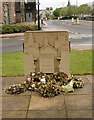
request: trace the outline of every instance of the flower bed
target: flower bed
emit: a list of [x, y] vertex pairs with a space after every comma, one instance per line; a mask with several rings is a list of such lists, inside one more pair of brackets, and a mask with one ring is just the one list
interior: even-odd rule
[[66, 73], [62, 72], [59, 72], [51, 74], [40, 73], [40, 72], [38, 73], [30, 73], [29, 75], [24, 82], [25, 83], [20, 84], [12, 85], [5, 89], [5, 91], [7, 94], [11, 94], [16, 95], [14, 94], [19, 94], [28, 90], [29, 91], [35, 91], [39, 93], [39, 95], [43, 96], [44, 97], [52, 97], [56, 96], [62, 92], [73, 92], [75, 88], [83, 88], [84, 84], [83, 80], [81, 80], [81, 79], [71, 75], [72, 76], [68, 76]]

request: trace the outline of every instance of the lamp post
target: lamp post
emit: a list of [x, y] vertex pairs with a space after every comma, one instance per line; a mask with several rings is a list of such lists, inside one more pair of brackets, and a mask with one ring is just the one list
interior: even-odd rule
[[37, 5], [38, 3], [38, 30], [40, 30], [40, 20], [39, 9], [39, 4], [40, 6], [39, 0], [38, 1]]

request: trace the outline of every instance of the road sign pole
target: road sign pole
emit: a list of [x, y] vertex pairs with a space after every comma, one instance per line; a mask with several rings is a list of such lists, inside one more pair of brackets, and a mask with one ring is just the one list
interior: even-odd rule
[[39, 4], [40, 6], [39, 0], [38, 1], [38, 30], [40, 30], [40, 20], [39, 9]]

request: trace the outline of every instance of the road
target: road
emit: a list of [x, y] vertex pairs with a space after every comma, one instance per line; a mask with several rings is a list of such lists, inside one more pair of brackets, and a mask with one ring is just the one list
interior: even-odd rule
[[92, 26], [92, 22], [88, 21], [81, 21], [80, 24], [72, 24], [70, 20], [64, 20], [66, 21], [62, 20], [57, 20], [59, 21], [55, 20], [57, 21], [47, 21], [46, 24], [47, 22], [47, 27], [44, 27], [43, 30], [65, 30], [69, 31], [69, 36], [71, 43], [71, 45], [87, 45], [85, 44], [91, 45], [92, 43], [92, 32], [94, 28]]
[[[14, 37], [8, 38], [2, 38], [2, 52], [9, 52], [22, 51], [23, 49], [24, 36], [20, 37], [22, 36], [18, 37]], [[0, 47], [1, 49], [1, 44]]]
[[90, 21], [80, 21], [80, 24], [73, 24], [72, 25], [71, 20], [54, 20], [50, 21], [46, 21], [48, 29], [52, 29], [61, 30], [67, 30], [75, 33], [84, 34], [86, 33], [91, 34], [92, 30], [92, 22]]
[[[46, 21], [46, 25], [43, 26], [43, 30], [45, 31], [45, 30], [47, 31], [52, 30], [50, 31], [55, 30], [68, 30], [69, 32], [69, 38], [71, 42], [71, 47], [79, 46], [80, 45], [81, 47], [86, 46], [84, 47], [91, 46], [92, 48], [92, 28], [93, 30], [92, 26], [92, 22], [88, 21], [81, 21], [79, 25], [77, 24], [72, 24], [70, 20], [49, 20], [51, 21]], [[22, 36], [19, 37], [5, 38], [2, 39], [2, 45], [0, 45], [0, 49], [2, 49], [2, 52], [11, 52], [18, 51], [22, 51], [23, 49], [24, 36], [20, 37]]]

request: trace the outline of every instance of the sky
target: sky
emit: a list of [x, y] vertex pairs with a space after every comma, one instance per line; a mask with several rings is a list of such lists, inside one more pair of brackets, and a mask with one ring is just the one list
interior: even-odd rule
[[[67, 5], [68, 1], [69, 0], [39, 0], [40, 4], [40, 9], [45, 9], [47, 7], [52, 7], [53, 9], [58, 8], [63, 6], [63, 7]], [[93, 2], [94, 0], [70, 0], [71, 5], [80, 5], [86, 3]], [[37, 0], [36, 1], [37, 3]]]

